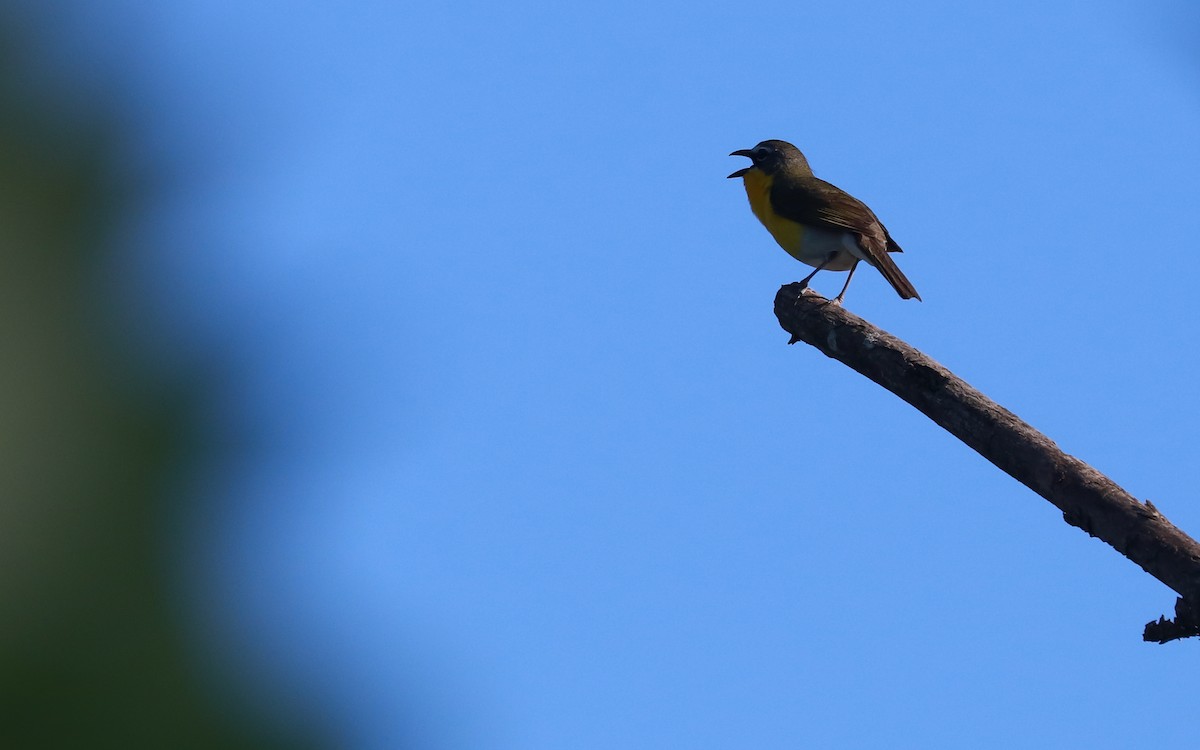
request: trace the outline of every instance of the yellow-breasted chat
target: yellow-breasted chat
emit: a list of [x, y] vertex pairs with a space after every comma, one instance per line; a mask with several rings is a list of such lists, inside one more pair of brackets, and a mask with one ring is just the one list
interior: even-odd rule
[[889, 253], [902, 251], [876, 216], [865, 204], [832, 184], [815, 177], [803, 153], [792, 144], [779, 140], [765, 140], [753, 148], [734, 151], [729, 155], [750, 157], [752, 165], [732, 173], [729, 177], [742, 177], [752, 211], [784, 250], [798, 260], [816, 269], [800, 282], [805, 285], [821, 270], [850, 271], [845, 284], [833, 302], [841, 303], [858, 263], [863, 260], [878, 270], [903, 299], [921, 299], [915, 288], [890, 258]]

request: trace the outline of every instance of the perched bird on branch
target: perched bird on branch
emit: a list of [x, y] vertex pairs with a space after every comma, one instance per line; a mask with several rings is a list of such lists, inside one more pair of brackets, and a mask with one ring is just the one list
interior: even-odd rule
[[845, 284], [833, 302], [841, 304], [858, 263], [864, 260], [880, 272], [903, 299], [921, 299], [915, 288], [890, 258], [889, 253], [902, 251], [876, 216], [865, 204], [833, 185], [815, 177], [803, 153], [792, 144], [779, 140], [765, 140], [753, 148], [734, 151], [729, 155], [750, 157], [753, 165], [733, 172], [729, 177], [742, 177], [752, 210], [782, 248], [798, 260], [816, 269], [800, 282], [804, 286], [821, 270], [850, 271]]

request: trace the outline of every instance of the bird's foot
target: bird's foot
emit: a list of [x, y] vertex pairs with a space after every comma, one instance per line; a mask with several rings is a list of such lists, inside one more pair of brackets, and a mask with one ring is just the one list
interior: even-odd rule
[[809, 296], [815, 294], [813, 290], [809, 288], [807, 279], [802, 281], [792, 282], [785, 285], [785, 287], [794, 297], [793, 304], [798, 305], [805, 296]]

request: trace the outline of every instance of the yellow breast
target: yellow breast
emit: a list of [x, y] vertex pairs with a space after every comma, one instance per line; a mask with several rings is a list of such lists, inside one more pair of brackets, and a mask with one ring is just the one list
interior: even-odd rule
[[782, 248], [794, 257], [805, 262], [809, 262], [802, 252], [804, 233], [804, 226], [795, 222], [778, 216], [771, 206], [769, 196], [773, 177], [753, 167], [743, 175], [744, 186], [753, 212]]

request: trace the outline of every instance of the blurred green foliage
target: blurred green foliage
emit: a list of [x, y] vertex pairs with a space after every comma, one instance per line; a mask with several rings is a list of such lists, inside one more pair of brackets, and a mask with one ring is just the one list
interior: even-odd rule
[[116, 315], [100, 290], [98, 273], [117, 240], [114, 231], [142, 210], [125, 160], [132, 137], [120, 131], [118, 113], [81, 102], [63, 84], [63, 65], [50, 77], [35, 64], [39, 30], [0, 11], [0, 748], [275, 748], [312, 746], [297, 729], [252, 720], [195, 671], [196, 652], [186, 642], [170, 588], [168, 522], [173, 518], [171, 490], [194, 449], [190, 403], [198, 403], [197, 383], [163, 386], [127, 356], [133, 345], [113, 339]]

